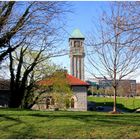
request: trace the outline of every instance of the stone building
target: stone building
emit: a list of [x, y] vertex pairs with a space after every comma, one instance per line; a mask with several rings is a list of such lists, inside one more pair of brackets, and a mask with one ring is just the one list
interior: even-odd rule
[[[69, 39], [70, 52], [69, 57], [70, 55], [70, 71], [71, 75], [67, 73], [66, 73], [65, 77], [72, 91], [72, 95], [69, 100], [70, 100], [70, 103], [69, 110], [82, 111], [86, 111], [87, 109], [87, 89], [89, 85], [88, 83], [84, 82], [84, 77], [85, 79], [84, 72], [84, 59], [85, 55], [84, 50], [84, 41], [85, 39], [80, 30], [76, 29], [77, 30], [74, 30]], [[1, 84], [0, 95], [0, 106], [8, 106], [9, 99], [10, 95], [9, 88], [9, 85], [5, 85], [10, 83], [8, 82], [10, 81], [1, 81], [0, 84]], [[44, 97], [41, 99], [39, 104], [35, 104], [32, 108], [33, 109], [39, 109], [44, 110], [48, 109], [54, 105], [55, 105], [55, 100], [50, 96], [46, 93]], [[47, 85], [48, 83], [48, 79], [44, 79], [38, 82], [42, 85]], [[53, 83], [54, 82], [50, 83], [53, 84]], [[4, 88], [7, 87], [8, 87], [8, 88]]]
[[77, 110], [82, 111], [86, 111], [87, 109], [87, 89], [89, 85], [89, 84], [71, 75], [67, 74], [67, 78], [72, 89], [73, 93], [73, 95], [71, 99], [71, 104], [74, 100], [74, 102], [73, 106], [70, 107], [73, 108], [73, 109], [79, 111]]
[[[66, 73], [65, 76], [66, 80], [68, 83], [72, 91], [72, 95], [69, 100], [70, 100], [70, 104], [68, 110], [79, 111], [86, 111], [87, 109], [87, 89], [89, 85], [85, 82], [71, 75]], [[51, 96], [46, 93], [45, 97], [44, 95], [42, 102], [41, 100], [41, 103], [36, 104], [31, 108], [33, 109], [40, 110], [38, 109], [45, 110], [54, 108], [55, 104], [55, 98], [54, 100], [52, 96]], [[42, 86], [46, 86], [49, 85], [49, 86], [53, 85], [53, 78], [48, 78], [50, 79], [45, 79], [38, 82], [38, 84]]]
[[[84, 42], [85, 38], [84, 37], [80, 31], [81, 30], [77, 29], [75, 30], [74, 30], [69, 39], [70, 52], [69, 57], [70, 55], [70, 71], [71, 75], [67, 74], [66, 73], [66, 78], [70, 86], [73, 93], [72, 97], [70, 99], [70, 105], [69, 109], [72, 110], [86, 111], [87, 109], [87, 89], [89, 85], [88, 83], [84, 82], [84, 77], [85, 79], [84, 72], [84, 59], [85, 55], [84, 50]], [[55, 105], [55, 102], [52, 96], [46, 96], [44, 99], [43, 103], [41, 103], [41, 106], [40, 106], [36, 104], [33, 108], [33, 109], [37, 109], [42, 108], [47, 109], [52, 106]], [[49, 84], [47, 78], [45, 81], [45, 79], [39, 82], [39, 83], [43, 85], [45, 85]], [[52, 82], [51, 80], [51, 84], [53, 84]]]

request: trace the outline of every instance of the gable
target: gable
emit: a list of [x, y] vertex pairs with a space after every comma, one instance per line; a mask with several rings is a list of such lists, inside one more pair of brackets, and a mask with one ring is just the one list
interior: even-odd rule
[[[63, 78], [65, 82], [66, 82], [71, 86], [86, 86], [86, 87], [90, 85], [88, 83], [81, 80], [69, 74], [65, 73], [64, 75], [65, 75]], [[49, 85], [50, 86], [54, 84], [56, 80], [56, 78], [57, 77], [53, 76], [39, 81], [38, 82], [39, 85], [45, 86]], [[58, 81], [60, 80], [58, 79], [57, 79]], [[62, 81], [61, 79], [60, 81]]]

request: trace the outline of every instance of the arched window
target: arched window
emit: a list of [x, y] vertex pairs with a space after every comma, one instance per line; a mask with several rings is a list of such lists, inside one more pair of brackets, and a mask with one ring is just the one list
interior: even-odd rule
[[77, 108], [77, 103], [78, 99], [75, 95], [71, 97], [70, 102], [70, 107], [73, 108]]
[[74, 47], [77, 47], [75, 48], [80, 47], [80, 41], [74, 41]]
[[48, 109], [50, 104], [51, 104], [50, 98], [47, 98], [46, 101], [46, 109]]
[[50, 96], [49, 95], [46, 99], [46, 109], [48, 109], [50, 105], [55, 105], [55, 100]]
[[74, 98], [72, 98], [71, 101], [71, 108], [74, 108]]

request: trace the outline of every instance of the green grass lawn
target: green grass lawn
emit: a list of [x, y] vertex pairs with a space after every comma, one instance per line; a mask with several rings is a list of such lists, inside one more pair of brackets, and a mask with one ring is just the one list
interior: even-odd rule
[[[136, 110], [138, 108], [140, 108], [140, 99], [136, 98], [123, 98], [117, 97], [117, 106], [118, 108], [126, 110], [131, 112], [132, 110], [132, 112]], [[95, 102], [97, 106], [113, 106], [113, 98], [103, 97], [99, 97], [89, 96], [88, 98], [88, 102], [89, 101]]]
[[31, 138], [46, 138], [44, 139], [53, 138], [62, 138], [64, 139], [69, 138], [73, 139], [80, 138], [78, 139], [87, 138], [85, 139], [92, 138], [103, 139], [111, 138], [115, 139], [116, 138], [126, 138], [124, 139], [131, 138], [140, 138], [140, 114], [128, 113], [116, 115], [111, 114], [107, 113], [91, 112], [68, 112], [56, 111], [52, 112], [34, 111], [21, 111], [16, 110], [0, 109], [0, 138], [7, 139], [14, 138], [14, 139], [18, 138], [22, 139], [23, 137], [24, 139]]

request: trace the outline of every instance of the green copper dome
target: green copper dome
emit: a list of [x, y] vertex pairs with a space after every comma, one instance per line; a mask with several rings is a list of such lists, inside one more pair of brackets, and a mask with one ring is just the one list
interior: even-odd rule
[[75, 29], [72, 33], [70, 38], [84, 38], [83, 34], [81, 33], [79, 29]]

